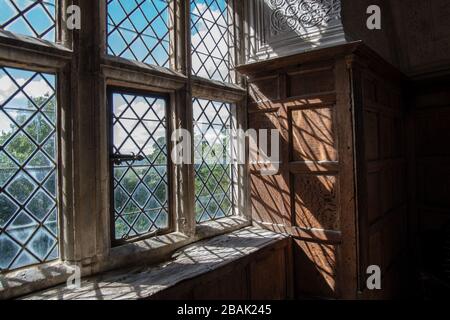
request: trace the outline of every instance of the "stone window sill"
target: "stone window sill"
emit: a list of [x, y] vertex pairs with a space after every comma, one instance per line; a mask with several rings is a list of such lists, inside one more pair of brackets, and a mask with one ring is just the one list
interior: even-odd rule
[[[196, 235], [190, 237], [181, 233], [174, 233], [151, 238], [117, 247], [111, 249], [109, 255], [105, 257], [96, 257], [95, 260], [82, 270], [82, 274], [87, 277], [107, 272], [111, 270], [122, 269], [134, 265], [141, 265], [143, 261], [153, 264], [163, 261], [167, 261], [176, 250], [196, 242], [209, 238], [218, 236], [250, 226], [250, 222], [244, 218], [236, 217], [231, 217], [201, 224], [196, 227]], [[0, 299], [7, 299], [25, 295], [34, 292], [65, 283], [70, 276], [74, 275], [75, 270], [74, 266], [59, 261], [26, 268], [0, 275]]]
[[61, 286], [30, 295], [22, 298], [28, 300], [56, 300], [60, 299], [69, 300], [124, 300], [147, 299], [160, 292], [185, 281], [215, 270], [235, 261], [269, 246], [287, 237], [270, 231], [254, 227], [247, 227], [236, 231], [198, 242], [177, 251], [172, 255], [168, 261], [152, 266], [144, 266], [118, 270], [82, 280], [80, 288], [71, 290], [65, 286]]
[[197, 225], [195, 236], [190, 237], [181, 233], [176, 233], [155, 237], [113, 248], [111, 250], [109, 258], [104, 269], [109, 269], [122, 267], [124, 263], [134, 261], [138, 263], [144, 261], [160, 261], [167, 258], [172, 253], [180, 248], [198, 241], [235, 231], [248, 226], [251, 224], [248, 220], [238, 217], [230, 217]]
[[29, 36], [12, 33], [4, 30], [0, 30], [0, 44], [3, 45], [16, 48], [20, 50], [24, 50], [28, 51], [44, 53], [50, 55], [59, 57], [63, 59], [70, 59], [73, 52], [69, 49], [60, 44], [40, 39], [34, 38]]

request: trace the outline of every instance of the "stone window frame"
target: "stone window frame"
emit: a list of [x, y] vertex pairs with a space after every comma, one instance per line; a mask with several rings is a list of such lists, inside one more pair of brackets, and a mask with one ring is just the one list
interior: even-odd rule
[[[172, 174], [170, 182], [174, 191], [171, 195], [175, 225], [174, 232], [115, 247], [111, 245], [110, 224], [111, 215], [110, 204], [109, 113], [107, 103], [108, 88], [113, 87], [147, 92], [156, 94], [161, 93], [169, 96], [169, 120], [172, 129], [186, 129], [193, 133], [192, 97], [230, 103], [235, 107], [235, 120], [238, 127], [245, 130], [247, 122], [246, 115], [247, 90], [244, 78], [235, 74], [235, 84], [217, 82], [191, 75], [190, 14], [190, 0], [169, 0], [171, 21], [170, 69], [158, 67], [107, 55], [106, 44], [106, 1], [76, 0], [57, 0], [56, 42], [49, 42], [0, 30], [0, 62], [1, 66], [21, 68], [33, 71], [54, 73], [57, 79], [58, 123], [59, 177], [60, 211], [59, 215], [60, 231], [60, 260], [53, 262], [29, 267], [0, 274], [0, 298], [16, 297], [63, 283], [79, 269], [84, 277], [144, 262], [152, 264], [162, 261], [170, 254], [179, 248], [203, 239], [234, 231], [251, 225], [248, 188], [248, 163], [237, 166], [238, 175], [236, 181], [237, 191], [236, 216], [196, 225], [195, 220], [194, 165], [171, 165]], [[233, 53], [235, 65], [242, 64], [244, 55], [242, 21], [243, 6], [240, 0], [229, 0], [229, 11], [235, 22], [232, 26], [235, 46]], [[81, 8], [81, 30], [67, 30], [63, 14], [72, 3]]]

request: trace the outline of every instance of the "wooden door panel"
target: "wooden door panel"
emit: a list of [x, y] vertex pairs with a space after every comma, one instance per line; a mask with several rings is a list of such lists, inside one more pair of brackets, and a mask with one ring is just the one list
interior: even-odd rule
[[[297, 294], [307, 294], [322, 297], [354, 297], [356, 293], [356, 248], [354, 212], [354, 166], [352, 114], [348, 63], [343, 59], [338, 60], [333, 55], [332, 59], [309, 61], [303, 64], [292, 61], [291, 65], [269, 72], [258, 70], [249, 75], [250, 99], [248, 116], [250, 129], [269, 128], [275, 127], [280, 130], [281, 144], [281, 160], [279, 173], [269, 177], [260, 175], [254, 167], [250, 170], [252, 212], [255, 222], [265, 222], [264, 226], [273, 230], [288, 233], [294, 238], [294, 263], [295, 285]], [[376, 101], [376, 89], [373, 94]], [[345, 279], [338, 285], [339, 279]]]
[[328, 67], [320, 69], [299, 71], [295, 72], [288, 72], [288, 96], [293, 97], [297, 96], [301, 96], [307, 94], [323, 92], [329, 92], [334, 91], [334, 81], [333, 68]]
[[[278, 172], [270, 175], [266, 175], [264, 170], [271, 169], [275, 167], [259, 164], [250, 164], [250, 170], [251, 174], [250, 179], [251, 206], [253, 219], [257, 222], [261, 222], [275, 224], [290, 225], [291, 217], [290, 209], [291, 205], [289, 187], [289, 182], [283, 170], [283, 165], [286, 160], [282, 158], [283, 154], [283, 150], [287, 150], [286, 146], [286, 142], [280, 133], [280, 151], [278, 167]], [[279, 108], [266, 108], [264, 104], [260, 106], [254, 106], [254, 112], [249, 113], [249, 127], [257, 132], [259, 142], [259, 130], [261, 129], [282, 131], [279, 114]], [[268, 150], [271, 150], [271, 136], [269, 131], [268, 140]]]
[[251, 277], [250, 281], [251, 287], [251, 300], [265, 300], [269, 299], [280, 300], [287, 298], [287, 282], [285, 251], [283, 250], [276, 250], [254, 261], [250, 266], [250, 273]]
[[259, 102], [275, 100], [279, 98], [279, 92], [278, 88], [279, 88], [278, 84], [279, 78], [277, 74], [272, 76], [268, 76], [253, 80], [249, 85], [249, 94], [250, 102], [255, 103]]
[[337, 297], [337, 265], [338, 247], [334, 245], [329, 245], [303, 241], [299, 240], [294, 240], [294, 271], [296, 287], [296, 297], [304, 296], [311, 297]]
[[337, 161], [337, 153], [334, 124], [334, 112], [332, 108], [314, 108], [314, 109], [292, 110], [291, 117], [290, 129], [292, 133], [292, 152], [294, 161]]
[[338, 195], [339, 183], [338, 131], [336, 117], [336, 99], [334, 79], [334, 65], [325, 66], [315, 67], [302, 66], [277, 75], [276, 79], [271, 76], [250, 80], [249, 129], [279, 129], [281, 141], [281, 161], [278, 174], [270, 176], [264, 176], [258, 173], [258, 168], [251, 165], [251, 199], [253, 220], [264, 223], [271, 230], [287, 232], [294, 238], [294, 269], [297, 294], [307, 294], [325, 297], [336, 297], [338, 254], [339, 243], [341, 239]]
[[339, 217], [337, 207], [336, 187], [337, 183], [337, 176], [311, 175], [295, 175], [294, 179], [295, 215], [295, 225], [304, 229], [313, 228], [323, 230], [331, 230], [336, 231], [340, 230]]
[[251, 199], [252, 217], [257, 222], [261, 222], [275, 224], [290, 225], [290, 201], [286, 200], [286, 191], [284, 195], [282, 190], [286, 190], [286, 185], [283, 179], [280, 175], [272, 176], [264, 176], [252, 174], [251, 179]]

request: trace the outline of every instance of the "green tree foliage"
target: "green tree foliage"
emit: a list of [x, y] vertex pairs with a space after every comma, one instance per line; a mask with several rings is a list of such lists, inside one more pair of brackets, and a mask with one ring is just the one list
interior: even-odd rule
[[[168, 197], [167, 176], [167, 169], [168, 163], [167, 156], [166, 137], [159, 137], [153, 144], [151, 148], [151, 153], [145, 155], [146, 159], [139, 162], [127, 163], [132, 167], [132, 171], [126, 164], [115, 168], [115, 173], [116, 179], [121, 180], [120, 184], [127, 193], [131, 195], [134, 201], [129, 201], [129, 196], [120, 189], [116, 187], [115, 194], [115, 207], [116, 211], [120, 212], [121, 217], [139, 234], [143, 234], [154, 230], [153, 221], [158, 229], [164, 229], [168, 227], [167, 206]], [[115, 223], [116, 238], [120, 239], [128, 233], [129, 227], [120, 219]], [[163, 206], [165, 209], [157, 216]], [[145, 186], [140, 183], [141, 178]], [[133, 236], [132, 231], [129, 236]], [[143, 210], [146, 215], [142, 214]]]
[[[195, 181], [195, 190], [197, 199], [196, 208], [196, 218], [198, 222], [201, 219], [209, 219], [209, 217], [214, 217], [218, 212], [218, 217], [226, 216], [230, 214], [231, 204], [229, 200], [231, 189], [231, 172], [232, 168], [229, 157], [230, 153], [230, 139], [228, 134], [223, 134], [222, 137], [214, 141], [206, 141], [201, 134], [196, 134], [194, 139], [197, 153], [195, 167], [196, 174]], [[211, 201], [212, 196], [216, 201]]]
[[[28, 101], [27, 106], [23, 108], [18, 108], [15, 110], [7, 105], [2, 108], [2, 111], [13, 117], [15, 122], [8, 121], [9, 127], [4, 127], [0, 128], [0, 143], [5, 151], [21, 165], [28, 163], [27, 168], [31, 163], [33, 168], [27, 172], [34, 177], [42, 177], [41, 171], [45, 169], [47, 173], [55, 166], [44, 156], [35, 158], [31, 161], [31, 156], [35, 150], [45, 142], [45, 140], [54, 130], [56, 119], [56, 105], [55, 98], [45, 94], [44, 96], [33, 98], [33, 101]], [[28, 180], [20, 178], [9, 184], [8, 191], [11, 196], [20, 202], [25, 202], [34, 190], [33, 184]], [[2, 186], [20, 169], [4, 152], [0, 152], [0, 186]], [[18, 207], [4, 195], [0, 195], [0, 226], [3, 227], [13, 217]], [[1, 254], [0, 263], [0, 267], [8, 268], [5, 261], [10, 261], [17, 251], [17, 247], [9, 240], [4, 240], [0, 249]], [[47, 197], [35, 197], [29, 208], [38, 216], [44, 207], [48, 209], [53, 205]], [[44, 148], [50, 157], [54, 156], [55, 152], [55, 147], [54, 140]], [[22, 232], [26, 232], [28, 226], [24, 226]], [[44, 247], [40, 252], [47, 250]], [[48, 118], [47, 120], [43, 115], [44, 113]], [[27, 133], [32, 139], [32, 140], [26, 135]], [[4, 120], [6, 121], [6, 114]]]
[[[56, 107], [55, 98], [49, 99], [49, 95], [33, 98], [34, 105], [31, 101], [28, 101], [28, 106], [22, 110], [17, 110], [14, 119], [18, 125], [24, 126], [23, 130], [31, 137], [32, 137], [36, 144], [42, 144], [47, 137], [53, 132], [56, 119]], [[6, 147], [9, 154], [15, 158], [18, 162], [22, 164], [27, 161], [29, 156], [36, 148], [35, 144], [23, 133], [18, 133], [16, 137], [11, 140]], [[0, 141], [3, 145], [11, 136], [13, 136], [19, 128], [12, 121], [10, 124], [10, 128], [1, 128]], [[42, 113], [37, 112], [35, 105], [42, 110]], [[48, 120], [44, 117], [43, 113], [47, 116]], [[4, 168], [3, 163], [1, 163], [1, 168]], [[49, 154], [49, 155], [53, 155], [54, 151]]]

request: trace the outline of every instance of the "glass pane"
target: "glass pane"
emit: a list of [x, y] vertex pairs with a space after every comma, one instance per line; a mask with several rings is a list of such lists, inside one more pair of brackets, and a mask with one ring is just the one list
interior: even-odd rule
[[0, 28], [15, 33], [30, 36], [54, 42], [56, 40], [55, 31], [55, 17], [56, 11], [55, 0], [0, 0]]
[[165, 67], [169, 67], [169, 9], [168, 0], [108, 0], [107, 4], [108, 16], [108, 54], [153, 65]]
[[231, 137], [232, 123], [231, 104], [198, 99], [194, 99], [193, 105], [194, 111], [194, 136], [195, 158], [195, 180], [196, 206], [196, 219], [197, 223], [215, 220], [233, 215], [233, 199], [234, 193], [233, 174]]
[[225, 82], [232, 82], [230, 71], [231, 69], [231, 58], [230, 49], [232, 46], [231, 35], [229, 31], [228, 7], [227, 0], [191, 0], [191, 13], [192, 73], [198, 76], [214, 80]]
[[0, 137], [2, 147], [0, 154], [0, 185], [1, 189], [0, 198], [0, 268], [4, 270], [11, 270], [39, 263], [47, 262], [58, 258], [58, 224], [57, 219], [58, 215], [56, 186], [57, 176], [57, 152], [55, 144], [56, 138], [56, 116], [57, 108], [55, 94], [55, 75], [46, 74], [11, 68], [0, 67]]
[[142, 156], [142, 160], [114, 163], [113, 171], [114, 181], [114, 206], [115, 240], [127, 240], [157, 231], [169, 229], [168, 208], [168, 177], [167, 173], [168, 161], [166, 114], [166, 101], [160, 98], [117, 93], [113, 93], [113, 150], [116, 155], [131, 155]]

